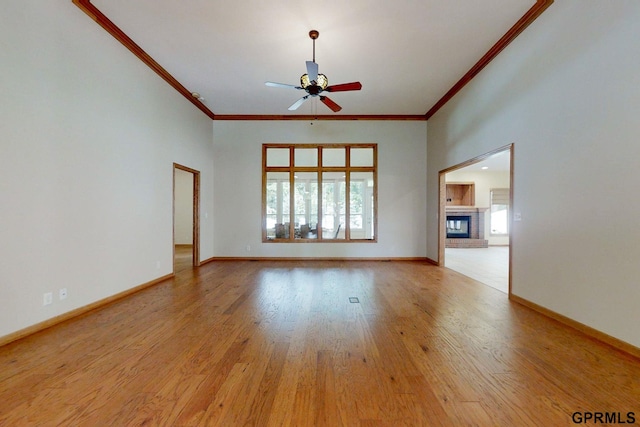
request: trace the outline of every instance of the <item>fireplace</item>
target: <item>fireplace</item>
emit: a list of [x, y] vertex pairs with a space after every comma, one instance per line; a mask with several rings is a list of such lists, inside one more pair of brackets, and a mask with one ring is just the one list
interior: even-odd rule
[[486, 224], [485, 223], [485, 213], [489, 208], [483, 208], [467, 206], [446, 206], [446, 220], [444, 225], [446, 229], [442, 231], [445, 236], [445, 248], [488, 248], [488, 242], [484, 236]]
[[471, 216], [456, 216], [448, 215], [446, 219], [446, 238], [470, 238], [471, 222]]

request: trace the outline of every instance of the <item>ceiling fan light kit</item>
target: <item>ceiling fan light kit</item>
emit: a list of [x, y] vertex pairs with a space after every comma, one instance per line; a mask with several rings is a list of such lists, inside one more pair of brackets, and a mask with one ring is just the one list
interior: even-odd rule
[[340, 111], [343, 108], [326, 96], [320, 94], [324, 92], [334, 92], [359, 90], [363, 87], [360, 82], [353, 82], [329, 86], [326, 75], [318, 73], [318, 65], [315, 61], [315, 41], [319, 36], [318, 30], [311, 30], [308, 35], [313, 41], [313, 61], [306, 61], [307, 73], [303, 74], [300, 79], [300, 86], [291, 85], [271, 82], [264, 83], [270, 87], [278, 87], [291, 88], [299, 90], [303, 90], [308, 93], [289, 107], [289, 111], [295, 111], [310, 97], [319, 97], [321, 101], [334, 112]]
[[308, 90], [309, 94], [312, 91], [317, 90], [321, 91], [326, 90], [328, 85], [328, 81], [327, 77], [323, 74], [317, 74], [317, 78], [314, 80], [310, 80], [309, 74], [303, 74], [300, 79], [301, 85], [303, 89]]

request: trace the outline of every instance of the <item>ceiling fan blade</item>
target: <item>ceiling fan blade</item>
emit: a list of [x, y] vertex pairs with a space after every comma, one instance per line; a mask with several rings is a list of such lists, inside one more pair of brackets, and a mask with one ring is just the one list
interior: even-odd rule
[[338, 112], [343, 108], [337, 104], [332, 100], [329, 98], [325, 96], [320, 96], [320, 100], [328, 107], [334, 112]]
[[307, 95], [301, 98], [289, 107], [288, 110], [291, 111], [297, 110], [306, 100], [311, 95]]
[[313, 61], [306, 61], [306, 63], [307, 73], [309, 77], [309, 81], [317, 81], [318, 75], [318, 64]]
[[265, 85], [270, 87], [289, 88], [298, 89], [302, 89], [302, 87], [293, 85], [279, 83], [271, 82], [267, 81], [266, 83], [265, 81]]
[[331, 92], [350, 91], [359, 90], [362, 88], [362, 84], [359, 82], [350, 82], [352, 83], [348, 83], [333, 85], [326, 88], [325, 91]]

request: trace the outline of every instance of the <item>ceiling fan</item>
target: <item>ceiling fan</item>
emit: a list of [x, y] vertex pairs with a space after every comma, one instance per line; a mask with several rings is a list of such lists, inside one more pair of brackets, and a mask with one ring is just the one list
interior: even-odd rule
[[297, 110], [309, 97], [319, 97], [321, 101], [334, 112], [339, 112], [342, 108], [332, 100], [321, 93], [326, 92], [335, 92], [361, 90], [362, 86], [360, 82], [353, 82], [328, 86], [328, 80], [326, 76], [318, 73], [318, 65], [315, 61], [315, 41], [319, 36], [318, 30], [311, 30], [308, 35], [313, 41], [313, 61], [306, 61], [306, 65], [307, 73], [302, 75], [300, 79], [300, 86], [291, 85], [271, 82], [265, 82], [266, 86], [275, 87], [293, 88], [299, 90], [304, 90], [307, 94], [291, 105], [287, 110], [291, 111]]

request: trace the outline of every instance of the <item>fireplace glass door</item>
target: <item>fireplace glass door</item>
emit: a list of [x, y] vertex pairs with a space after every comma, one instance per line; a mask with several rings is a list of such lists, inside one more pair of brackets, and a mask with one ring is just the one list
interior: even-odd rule
[[446, 238], [470, 238], [470, 216], [447, 216], [446, 225]]

